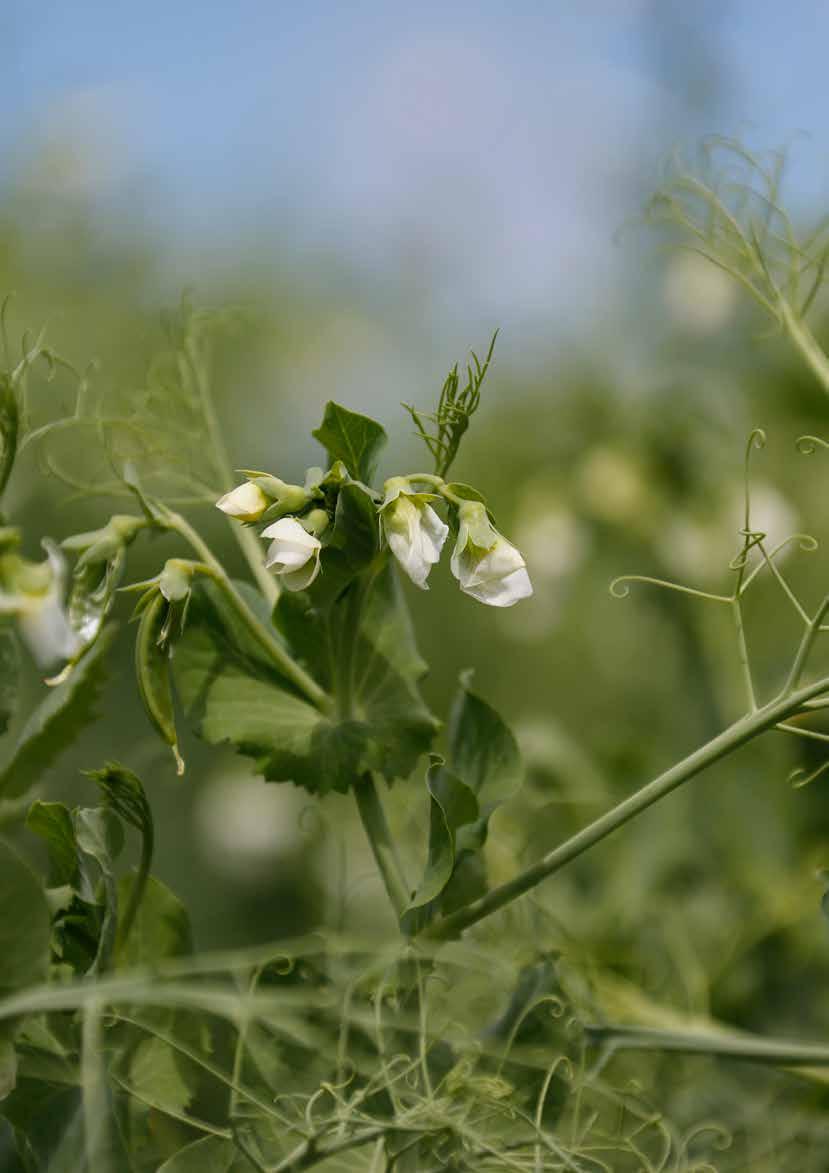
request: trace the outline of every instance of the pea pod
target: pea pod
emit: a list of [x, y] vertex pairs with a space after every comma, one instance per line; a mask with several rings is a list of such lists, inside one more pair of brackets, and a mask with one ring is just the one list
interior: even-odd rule
[[171, 747], [176, 762], [177, 774], [184, 774], [185, 764], [179, 753], [169, 669], [169, 652], [160, 642], [168, 604], [159, 591], [142, 611], [136, 640], [135, 655], [136, 672], [140, 694], [151, 722], [165, 742]]

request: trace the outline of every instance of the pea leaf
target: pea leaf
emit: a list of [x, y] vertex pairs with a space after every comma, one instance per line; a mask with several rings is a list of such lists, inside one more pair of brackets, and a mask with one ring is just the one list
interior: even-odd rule
[[403, 918], [404, 932], [418, 932], [439, 912], [449, 912], [486, 891], [485, 869], [479, 853], [486, 839], [489, 819], [496, 808], [517, 789], [521, 778], [520, 754], [513, 734], [493, 708], [469, 690], [471, 672], [461, 673], [459, 690], [453, 703], [448, 730], [448, 764], [433, 764], [427, 776], [427, 786], [430, 796], [430, 838], [424, 877]]
[[18, 693], [20, 660], [19, 655], [19, 647], [15, 633], [11, 628], [4, 627], [0, 629], [0, 734], [4, 734], [15, 711]]
[[124, 839], [122, 825], [114, 813], [106, 808], [78, 808], [70, 812], [64, 804], [39, 802], [33, 804], [27, 817], [27, 827], [46, 841], [49, 858], [50, 895], [54, 903], [52, 946], [55, 953], [83, 972], [94, 973], [105, 967], [111, 958], [115, 944], [118, 905], [114, 863], [122, 848]]
[[364, 486], [356, 483], [349, 483], [342, 486], [338, 494], [333, 527], [321, 555], [321, 571], [308, 593], [317, 607], [325, 607], [331, 604], [353, 580], [376, 556], [379, 550], [379, 526], [376, 502]]
[[24, 793], [49, 767], [63, 750], [68, 747], [95, 717], [97, 703], [105, 678], [105, 657], [115, 635], [116, 625], [108, 625], [102, 631], [95, 643], [63, 683], [51, 689], [34, 711], [21, 732], [13, 752], [0, 773], [0, 796], [13, 797]]
[[427, 787], [430, 798], [430, 824], [427, 862], [422, 880], [411, 900], [407, 910], [415, 910], [433, 901], [444, 889], [451, 878], [455, 863], [455, 839], [458, 829], [474, 822], [478, 818], [479, 808], [474, 793], [454, 774], [445, 767], [442, 759], [434, 756], [427, 774]]
[[50, 920], [49, 911], [42, 886], [29, 866], [8, 843], [0, 839], [0, 996], [43, 981], [47, 975], [49, 960]]
[[[192, 936], [188, 913], [179, 898], [161, 881], [153, 876], [149, 876], [144, 893], [127, 939], [116, 938], [115, 958], [116, 968], [128, 969], [152, 964], [165, 959], [188, 954], [192, 951]], [[136, 880], [135, 875], [125, 875], [118, 882], [119, 909], [127, 906]]]
[[[278, 674], [235, 654], [230, 646], [217, 640], [211, 626], [197, 623], [198, 607], [194, 598], [190, 624], [173, 661], [178, 690], [186, 711], [195, 721], [200, 735], [211, 744], [226, 742], [256, 761], [258, 771], [269, 781], [290, 780], [315, 792], [346, 791], [363, 770], [379, 770], [389, 780], [410, 774], [419, 756], [429, 749], [437, 724], [420, 697], [417, 684], [426, 667], [418, 654], [393, 568], [387, 564], [377, 573], [366, 595], [360, 624], [354, 640], [348, 717], [324, 714], [290, 690]], [[356, 583], [333, 604], [325, 617], [310, 604], [293, 599], [277, 605], [275, 618], [296, 657], [310, 668], [324, 687], [331, 687], [327, 639], [336, 647], [348, 621]]]
[[330, 400], [326, 406], [322, 423], [312, 434], [327, 450], [329, 461], [342, 460], [351, 475], [360, 480], [369, 482], [375, 470], [377, 457], [387, 438], [384, 429], [373, 419], [351, 411]]
[[220, 1137], [208, 1136], [185, 1146], [172, 1156], [159, 1168], [158, 1173], [230, 1173], [239, 1152], [231, 1142]]

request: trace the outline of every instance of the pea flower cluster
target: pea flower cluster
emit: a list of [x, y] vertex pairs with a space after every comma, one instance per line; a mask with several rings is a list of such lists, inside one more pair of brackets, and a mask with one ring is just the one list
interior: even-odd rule
[[[519, 550], [496, 529], [482, 500], [460, 496], [437, 475], [414, 474], [386, 479], [382, 496], [375, 494], [381, 539], [414, 584], [426, 591], [431, 568], [438, 563], [451, 529], [457, 534], [449, 565], [463, 592], [489, 606], [508, 607], [534, 593], [524, 559]], [[309, 470], [304, 486], [288, 484], [266, 473], [249, 473], [248, 480], [223, 496], [216, 506], [230, 516], [246, 524], [274, 519], [260, 534], [270, 542], [265, 561], [288, 592], [308, 589], [323, 569], [326, 535], [333, 517], [332, 496], [324, 487], [343, 483], [348, 477], [335, 468], [325, 475], [318, 469]], [[449, 522], [442, 520], [434, 505], [440, 503], [446, 508]]]

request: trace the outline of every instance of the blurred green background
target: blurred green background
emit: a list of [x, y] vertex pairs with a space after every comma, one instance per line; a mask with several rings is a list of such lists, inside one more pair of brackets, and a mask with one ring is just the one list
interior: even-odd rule
[[[231, 14], [143, 5], [140, 18], [108, 5], [12, 7], [4, 13], [15, 68], [5, 78], [4, 168], [0, 188], [0, 291], [13, 291], [12, 328], [46, 326], [54, 347], [78, 366], [97, 359], [96, 383], [122, 393], [141, 385], [162, 340], [158, 317], [189, 285], [198, 304], [243, 304], [245, 323], [216, 346], [216, 395], [233, 463], [296, 479], [321, 456], [308, 436], [329, 396], [380, 418], [392, 437], [381, 473], [399, 473], [425, 464], [399, 401], [430, 407], [449, 365], [502, 329], [483, 402], [454, 473], [486, 490], [500, 526], [524, 551], [537, 593], [527, 604], [496, 614], [461, 596], [442, 567], [428, 596], [409, 592], [430, 674], [424, 690], [438, 713], [445, 713], [459, 669], [473, 667], [477, 688], [514, 726], [526, 755], [527, 787], [494, 821], [487, 855], [492, 880], [502, 879], [736, 718], [744, 702], [729, 616], [698, 600], [635, 586], [625, 601], [608, 593], [615, 575], [639, 572], [724, 591], [739, 543], [743, 450], [751, 427], [765, 427], [769, 446], [753, 458], [754, 525], [776, 536], [807, 530], [825, 546], [829, 456], [800, 457], [794, 440], [806, 431], [829, 436], [829, 407], [821, 390], [721, 273], [690, 256], [665, 252], [634, 222], [668, 148], [708, 130], [745, 132], [757, 146], [777, 145], [807, 121], [817, 137], [793, 149], [791, 206], [805, 218], [823, 213], [829, 175], [817, 53], [829, 16], [797, 2], [782, 17], [748, 4], [594, 3], [420, 6], [416, 14], [385, 5], [235, 6]], [[829, 1034], [829, 946], [818, 869], [829, 862], [826, 780], [797, 791], [786, 780], [797, 765], [819, 766], [822, 753], [772, 733], [676, 793], [523, 902], [527, 947], [553, 945], [628, 982], [655, 1002], [759, 1031], [817, 1040]], [[188, 774], [179, 781], [141, 712], [124, 634], [97, 725], [48, 777], [43, 793], [90, 797], [79, 771], [117, 756], [146, 779], [158, 826], [157, 871], [189, 904], [200, 949], [254, 943], [331, 922], [362, 930], [391, 926], [360, 829], [343, 797], [312, 804], [300, 790], [258, 782], [240, 760], [187, 739]], [[60, 538], [105, 522], [110, 503], [68, 494], [32, 457], [16, 471], [8, 508], [34, 557], [42, 534]], [[761, 575], [746, 604], [751, 656], [764, 696], [780, 686], [798, 635], [797, 617], [778, 589]], [[418, 777], [389, 799], [412, 872], [422, 853], [428, 806]], [[792, 551], [784, 568], [805, 601], [816, 606], [829, 577], [825, 554]], [[223, 519], [206, 507], [192, 517], [239, 574], [243, 566]], [[134, 550], [130, 577], [154, 575], [172, 548], [159, 543]], [[43, 419], [71, 400], [61, 375], [36, 387]]]

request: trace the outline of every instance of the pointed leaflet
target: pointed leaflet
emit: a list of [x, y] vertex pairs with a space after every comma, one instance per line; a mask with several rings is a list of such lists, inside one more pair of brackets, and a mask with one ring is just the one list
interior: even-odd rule
[[342, 461], [352, 476], [367, 483], [371, 480], [376, 464], [377, 457], [387, 438], [384, 430], [375, 420], [351, 411], [330, 400], [326, 406], [322, 423], [312, 434], [326, 449], [331, 463], [338, 459]]
[[104, 628], [93, 646], [61, 684], [49, 690], [43, 701], [37, 706], [20, 734], [12, 755], [0, 772], [0, 797], [13, 797], [24, 793], [48, 768], [62, 751], [71, 744], [96, 715], [96, 703], [105, 678], [104, 658], [112, 642], [116, 629], [114, 624]]
[[481, 894], [485, 889], [484, 869], [477, 853], [485, 842], [490, 814], [518, 787], [521, 775], [520, 755], [513, 734], [495, 711], [467, 688], [472, 674], [467, 672], [460, 676], [460, 688], [453, 704], [448, 733], [449, 751], [447, 765], [433, 764], [426, 778], [430, 799], [430, 831], [427, 861], [423, 879], [404, 917], [403, 926], [408, 933], [419, 931], [440, 911], [447, 912]]

